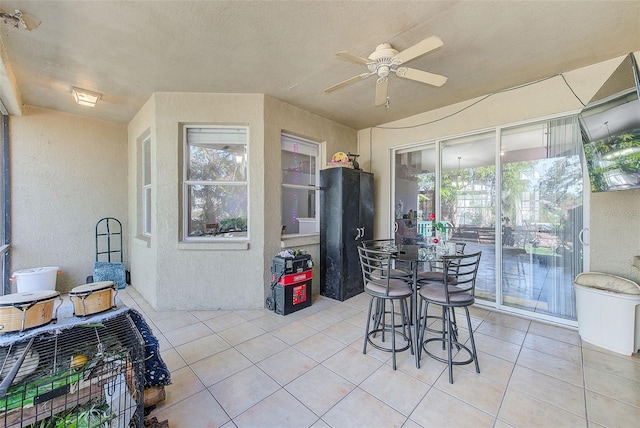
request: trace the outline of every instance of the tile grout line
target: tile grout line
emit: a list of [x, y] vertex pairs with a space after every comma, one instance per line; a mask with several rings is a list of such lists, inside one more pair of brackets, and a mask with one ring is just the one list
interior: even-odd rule
[[[370, 394], [360, 386], [379, 370], [388, 366], [388, 361], [384, 361], [380, 360], [381, 365], [357, 384], [341, 375], [330, 368], [324, 365], [326, 361], [349, 347], [354, 347], [353, 344], [360, 339], [356, 339], [351, 343], [346, 343], [342, 340], [333, 337], [326, 334], [312, 326], [313, 324], [305, 323], [305, 326], [315, 332], [310, 337], [316, 334], [322, 334], [341, 343], [341, 349], [328, 356], [321, 361], [316, 360], [305, 353], [295, 348], [297, 343], [308, 338], [308, 336], [294, 343], [289, 343], [277, 337], [273, 332], [276, 329], [285, 327], [300, 320], [296, 320], [292, 320], [291, 323], [284, 323], [274, 328], [271, 328], [258, 336], [258, 337], [268, 333], [272, 336], [277, 338], [282, 341], [286, 345], [285, 349], [294, 349], [306, 357], [314, 361], [314, 367], [321, 366], [337, 375], [354, 386], [352, 390], [329, 408], [323, 415], [319, 416], [312, 410], [301, 402], [297, 396], [293, 397], [316, 417], [315, 422], [310, 425], [314, 425], [321, 421], [328, 424], [323, 418], [334, 408], [346, 398], [352, 395], [357, 388], [360, 392], [370, 395], [376, 400], [383, 403], [406, 418], [402, 426], [407, 425], [409, 422], [418, 423], [410, 418], [411, 414], [416, 410], [420, 403], [433, 388], [458, 400], [465, 404], [478, 410], [488, 415], [489, 413], [438, 388], [435, 384], [442, 375], [442, 373], [436, 378], [432, 385], [431, 385], [409, 372], [402, 371], [403, 374], [425, 384], [429, 387], [417, 403], [406, 416], [394, 407], [386, 403], [380, 399]], [[587, 423], [587, 426], [591, 425], [596, 422], [589, 421], [589, 408], [587, 398], [588, 391], [587, 391], [585, 350], [584, 343], [578, 345], [564, 340], [565, 336], [560, 335], [561, 338], [555, 337], [549, 337], [554, 331], [546, 331], [541, 334], [542, 330], [534, 332], [533, 329], [533, 321], [528, 325], [526, 330], [519, 330], [525, 332], [525, 336], [522, 342], [518, 344], [518, 351], [512, 366], [509, 370], [508, 378], [500, 402], [493, 420], [493, 427], [497, 426], [501, 422], [506, 422], [498, 417], [505, 404], [505, 399], [510, 387], [515, 370], [519, 365], [519, 361], [525, 348], [534, 350], [538, 349], [530, 344], [529, 346], [525, 345], [526, 340], [528, 335], [540, 336], [549, 339], [557, 341], [567, 345], [580, 347], [580, 366], [582, 370], [582, 396], [584, 400], [584, 413], [583, 417]], [[338, 303], [334, 305], [323, 307], [323, 309], [313, 313], [309, 313], [308, 316], [319, 314], [328, 309], [335, 308], [335, 313], [330, 314], [332, 321], [336, 321], [332, 325], [342, 322], [347, 322], [358, 328], [357, 322], [353, 322], [358, 315], [362, 313], [361, 309], [348, 305], [344, 308], [340, 308]], [[192, 367], [196, 362], [188, 363], [177, 350], [175, 346], [167, 339], [164, 333], [162, 333], [163, 341], [165, 345], [169, 345], [168, 349], [176, 353], [178, 357], [182, 358], [186, 367], [190, 370], [224, 412], [228, 420], [226, 423], [231, 422], [230, 426], [235, 425], [234, 419], [230, 417], [226, 410], [222, 406], [213, 395], [209, 389], [198, 375], [194, 371]], [[260, 361], [256, 362], [250, 361], [252, 366], [257, 368], [277, 385], [276, 391], [263, 398], [235, 417], [237, 418], [269, 397], [282, 390], [288, 394], [293, 395], [287, 391], [286, 386], [297, 379], [305, 373], [302, 374], [282, 385], [278, 382], [258, 365]], [[573, 383], [550, 374], [544, 373], [537, 370], [520, 365], [520, 367], [523, 367], [545, 376], [567, 383], [571, 385], [578, 386]], [[525, 391], [517, 390], [543, 403], [550, 405], [567, 412], [576, 414], [570, 411], [529, 394]], [[205, 324], [205, 326], [222, 340], [229, 345], [229, 349], [234, 349], [246, 358], [246, 355], [236, 349], [236, 345], [232, 345], [215, 331]], [[475, 333], [483, 324], [492, 324], [491, 320], [486, 319], [487, 314], [484, 314], [480, 323], [473, 329]], [[182, 403], [186, 400], [201, 392], [201, 390], [187, 397], [184, 397], [179, 401], [173, 403], [163, 411], [177, 404]], [[628, 403], [624, 401], [605, 394], [597, 393], [604, 397], [637, 407], [632, 403]], [[252, 322], [262, 317], [248, 318], [243, 316], [238, 313], [237, 315], [241, 317], [247, 322], [255, 326]], [[499, 322], [495, 322], [497, 325], [508, 328], [514, 328], [509, 325], [505, 325]], [[504, 341], [504, 337], [499, 337], [488, 335], [495, 339]], [[204, 324], [204, 322], [190, 312], [188, 313], [198, 319], [198, 322]], [[491, 354], [494, 357], [504, 361], [504, 358]], [[138, 304], [136, 309], [144, 313], [144, 312]], [[621, 377], [616, 372], [610, 375]], [[608, 373], [606, 370], [598, 369], [596, 366], [595, 370], [599, 370]], [[346, 316], [345, 312], [354, 312]], [[188, 325], [180, 328], [187, 328], [193, 325]], [[589, 349], [589, 351], [598, 352], [598, 350]], [[139, 301], [132, 297], [134, 303]], [[215, 355], [224, 351], [220, 351], [211, 355]], [[158, 317], [157, 320], [159, 321], [163, 319]], [[477, 314], [473, 317], [479, 318]], [[505, 341], [511, 344], [514, 342]], [[630, 362], [637, 363], [635, 360]], [[245, 340], [239, 344], [245, 343]], [[557, 357], [563, 360], [565, 358]], [[575, 363], [569, 360], [569, 363]], [[570, 339], [567, 335], [566, 339]], [[234, 314], [234, 311], [229, 312]], [[299, 319], [304, 319], [304, 316]], [[349, 336], [344, 336], [345, 339]], [[635, 381], [637, 379], [630, 379]], [[256, 338], [246, 339], [249, 340]], [[490, 310], [488, 313], [492, 313]], [[222, 379], [216, 382], [222, 381]], [[546, 354], [546, 352], [541, 353]]]

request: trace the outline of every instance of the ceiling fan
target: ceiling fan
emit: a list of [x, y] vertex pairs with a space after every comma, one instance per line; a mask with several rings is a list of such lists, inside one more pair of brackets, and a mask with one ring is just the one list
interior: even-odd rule
[[387, 103], [388, 77], [390, 73], [395, 73], [398, 77], [416, 81], [439, 87], [446, 83], [447, 77], [412, 68], [401, 66], [407, 62], [438, 48], [444, 44], [438, 36], [431, 36], [412, 46], [400, 52], [396, 50], [388, 43], [384, 43], [377, 46], [375, 51], [366, 58], [344, 51], [339, 52], [335, 54], [344, 59], [367, 66], [368, 72], [358, 75], [325, 89], [326, 94], [374, 75], [378, 77], [376, 84], [375, 106], [379, 106]]

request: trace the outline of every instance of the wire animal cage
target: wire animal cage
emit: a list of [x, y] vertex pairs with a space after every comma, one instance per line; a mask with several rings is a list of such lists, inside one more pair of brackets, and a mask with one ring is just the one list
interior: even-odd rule
[[90, 321], [65, 329], [54, 329], [0, 348], [1, 383], [0, 388], [0, 426], [15, 428], [83, 427], [118, 428], [142, 428], [144, 424], [143, 394], [144, 390], [144, 342], [129, 313], [124, 312], [113, 318], [91, 323]]

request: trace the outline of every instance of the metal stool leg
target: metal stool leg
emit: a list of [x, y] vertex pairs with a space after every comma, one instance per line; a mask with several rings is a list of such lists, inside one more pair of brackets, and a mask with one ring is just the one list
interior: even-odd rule
[[371, 315], [373, 303], [375, 297], [372, 297], [370, 300], [368, 311], [367, 321], [365, 331], [364, 343], [363, 348], [363, 354], [366, 354], [366, 350], [367, 346], [370, 324], [372, 316]]
[[470, 319], [470, 314], [468, 309], [465, 305], [464, 309], [466, 314], [470, 338], [472, 353], [472, 357], [473, 357], [477, 373], [480, 373], [479, 365], [477, 355], [475, 344], [473, 331]]

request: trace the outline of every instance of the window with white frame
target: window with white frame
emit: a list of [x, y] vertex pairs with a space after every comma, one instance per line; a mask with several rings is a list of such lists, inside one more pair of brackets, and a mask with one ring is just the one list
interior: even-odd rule
[[246, 239], [248, 235], [248, 161], [247, 156], [248, 128], [237, 126], [185, 126], [183, 138], [184, 144], [183, 187], [183, 236], [185, 240], [214, 239]]
[[319, 144], [283, 133], [281, 142], [282, 192], [281, 206], [282, 220], [282, 234], [317, 234], [319, 230], [318, 225], [319, 219], [318, 215], [319, 197]]
[[152, 209], [151, 198], [151, 139], [149, 136], [143, 140], [141, 154], [142, 178], [141, 183], [142, 207], [142, 234], [147, 237], [151, 237], [151, 211]]

